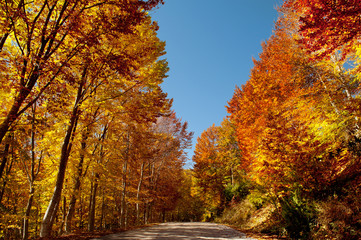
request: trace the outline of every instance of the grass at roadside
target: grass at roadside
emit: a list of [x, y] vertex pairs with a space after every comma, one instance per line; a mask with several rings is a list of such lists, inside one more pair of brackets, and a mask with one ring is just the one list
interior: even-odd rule
[[241, 232], [246, 234], [247, 237], [250, 237], [259, 240], [283, 240], [288, 239], [284, 237], [280, 237], [276, 235], [261, 233], [255, 232], [250, 230], [246, 230], [239, 228], [235, 226], [230, 225], [226, 225], [233, 228]]

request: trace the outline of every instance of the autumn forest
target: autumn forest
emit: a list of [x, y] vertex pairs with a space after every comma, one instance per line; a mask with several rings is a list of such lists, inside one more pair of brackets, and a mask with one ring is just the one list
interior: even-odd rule
[[167, 79], [168, 66], [165, 56], [165, 43], [157, 37], [158, 26], [148, 13], [164, 4], [162, 0], [2, 0], [0, 7], [0, 239], [26, 239], [49, 238], [77, 232], [113, 231], [167, 221], [210, 221], [230, 224], [246, 231], [259, 232], [292, 239], [360, 239], [361, 235], [361, 89], [360, 85], [361, 47], [361, 0], [286, 0], [278, 9], [279, 15], [272, 36], [262, 44], [262, 51], [254, 62], [247, 83], [236, 88], [226, 107], [228, 112], [220, 126], [209, 126], [196, 141], [192, 169], [184, 169], [193, 135], [186, 121], [180, 119], [172, 108], [172, 101], [160, 86]]

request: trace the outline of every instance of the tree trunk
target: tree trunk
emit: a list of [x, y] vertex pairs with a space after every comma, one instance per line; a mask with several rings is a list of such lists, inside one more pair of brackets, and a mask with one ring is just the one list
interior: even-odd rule
[[84, 228], [84, 219], [83, 221], [84, 217], [84, 197], [83, 197], [80, 195], [79, 203], [80, 207], [78, 210], [79, 218], [79, 228], [82, 229]]
[[[89, 231], [94, 231], [95, 227], [95, 217], [96, 201], [96, 197], [99, 179], [100, 179], [100, 175], [97, 171], [95, 174], [94, 185], [92, 185], [91, 193], [90, 197], [89, 206], [88, 226], [88, 228]], [[102, 163], [104, 158], [105, 154], [103, 147], [104, 146], [101, 146], [99, 154], [98, 164]], [[99, 140], [102, 142], [105, 140], [108, 128], [108, 125], [105, 125], [103, 131], [103, 132]]]
[[148, 222], [151, 223], [153, 222], [153, 213], [152, 208], [153, 202], [150, 202], [148, 205], [148, 209], [149, 207], [148, 212]]
[[128, 165], [127, 167], [130, 151], [130, 129], [128, 129], [127, 140], [127, 147], [125, 151], [125, 158], [123, 167], [122, 178], [122, 189], [121, 200], [121, 204], [120, 215], [121, 213], [120, 220], [120, 227], [124, 229], [126, 228], [126, 204], [127, 184], [127, 179]]
[[66, 217], [65, 224], [65, 229], [64, 229], [66, 233], [70, 233], [72, 230], [72, 219], [74, 215], [75, 211], [75, 207], [78, 193], [79, 193], [80, 185], [80, 181], [81, 180], [77, 181], [76, 182], [73, 189], [75, 191], [71, 196], [70, 203], [69, 201], [69, 206]]
[[3, 121], [0, 126], [0, 143], [1, 145], [2, 141], [6, 135], [12, 123], [19, 117], [21, 113], [24, 109], [20, 111], [21, 106], [27, 98], [30, 93], [32, 90], [38, 78], [39, 78], [41, 69], [39, 67], [35, 67], [34, 72], [29, 79], [29, 83], [25, 86], [21, 86], [21, 87], [17, 96], [9, 112], [6, 117]]
[[29, 194], [28, 203], [26, 208], [25, 215], [23, 221], [22, 239], [28, 239], [29, 219], [31, 210], [35, 191], [34, 184], [35, 181], [37, 176], [38, 176], [41, 165], [42, 155], [38, 158], [37, 167], [35, 161], [36, 160], [35, 145], [36, 125], [35, 127], [36, 113], [36, 104], [34, 104], [32, 108], [32, 121], [31, 142], [31, 162], [30, 171], [28, 171], [26, 166], [25, 161], [23, 162], [25, 171], [27, 174], [29, 185]]
[[73, 109], [69, 125], [62, 146], [60, 160], [57, 177], [56, 184], [52, 197], [45, 214], [41, 226], [40, 233], [40, 237], [47, 237], [51, 235], [52, 226], [54, 222], [60, 202], [67, 164], [71, 150], [72, 146], [72, 137], [76, 130], [77, 123], [79, 116], [79, 107], [81, 100], [83, 96], [83, 81], [79, 85], [77, 96]]
[[149, 223], [148, 220], [148, 212], [149, 214], [148, 209], [148, 203], [145, 202], [144, 205], [144, 224], [148, 224]]
[[[14, 163], [14, 148], [12, 147], [11, 151], [10, 151], [12, 155], [10, 163], [6, 166], [4, 167], [5, 175], [11, 174], [10, 173], [12, 169], [12, 167]], [[3, 184], [0, 194], [0, 204], [1, 204], [4, 194], [5, 190], [8, 180], [9, 179], [4, 178], [3, 180]]]
[[105, 218], [105, 197], [104, 188], [102, 188], [102, 199], [101, 214], [101, 218], [100, 223], [101, 229], [105, 229], [105, 227], [106, 223], [104, 222]]
[[11, 9], [5, 8], [5, 11], [9, 13], [12, 13], [12, 16], [9, 17], [11, 20], [7, 27], [6, 25], [6, 30], [0, 38], [0, 52], [1, 52], [8, 37], [13, 29], [14, 24], [16, 23], [18, 18], [21, 14], [19, 13], [22, 8], [24, 5], [24, 0], [20, 0], [18, 4], [16, 9]]
[[62, 235], [64, 231], [63, 228], [65, 223], [66, 217], [66, 198], [67, 197], [63, 196], [63, 212], [61, 222], [61, 224], [58, 231], [58, 235]]
[[65, 227], [65, 232], [71, 233], [72, 229], [72, 220], [73, 216], [74, 216], [76, 203], [78, 194], [79, 194], [80, 187], [83, 174], [83, 167], [85, 155], [86, 145], [87, 147], [86, 141], [89, 135], [89, 129], [88, 129], [83, 133], [81, 145], [80, 156], [79, 162], [77, 168], [77, 173], [75, 177], [75, 181], [71, 197], [69, 204], [69, 208], [66, 216]]
[[6, 143], [3, 154], [3, 158], [0, 166], [0, 178], [1, 180], [5, 167], [7, 162], [10, 144], [8, 143]]
[[166, 210], [164, 207], [162, 210], [162, 222], [165, 223], [166, 217]]
[[23, 220], [23, 224], [22, 239], [28, 239], [29, 220], [29, 218], [32, 205], [34, 192], [34, 188], [33, 185], [30, 185], [29, 197], [27, 205], [25, 212], [25, 215]]
[[122, 229], [125, 229], [126, 225], [126, 220], [125, 222], [126, 216], [126, 200], [127, 182], [127, 161], [124, 162], [123, 171], [123, 176], [122, 185], [123, 189], [122, 190], [121, 203], [121, 207], [120, 211], [121, 211], [120, 225]]
[[91, 232], [94, 231], [95, 221], [95, 217], [96, 201], [96, 197], [98, 185], [99, 175], [97, 172], [95, 175], [95, 178], [91, 193], [90, 197], [89, 210], [88, 226], [88, 230]]
[[[10, 110], [3, 122], [1, 123], [0, 128], [0, 143], [1, 145], [3, 139], [8, 131], [10, 126], [14, 120], [18, 117], [18, 112], [22, 103], [30, 92], [31, 90], [27, 93], [28, 89], [19, 92], [19, 94], [16, 98], [13, 105]], [[13, 25], [16, 21], [16, 16], [18, 11], [21, 10], [24, 4], [24, 0], [20, 0], [18, 4], [17, 9], [18, 10], [14, 11], [12, 17], [10, 17], [13, 22], [7, 27], [9, 27], [8, 32], [4, 32], [0, 40], [0, 52], [1, 52], [8, 37], [14, 25]], [[9, 8], [8, 11], [12, 12]], [[1, 172], [0, 174], [0, 179], [1, 177]]]
[[144, 171], [144, 167], [145, 163], [143, 162], [142, 161], [140, 173], [140, 178], [138, 183], [137, 192], [137, 196], [136, 194], [137, 199], [136, 208], [136, 222], [138, 225], [139, 221], [140, 210], [139, 208], [140, 196], [141, 186], [143, 181]]

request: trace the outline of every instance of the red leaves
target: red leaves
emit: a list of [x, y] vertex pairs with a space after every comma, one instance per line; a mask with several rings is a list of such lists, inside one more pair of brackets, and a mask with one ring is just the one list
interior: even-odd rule
[[162, 0], [149, 0], [147, 1], [140, 1], [138, 2], [143, 2], [143, 8], [146, 10], [151, 10], [149, 9], [153, 8], [159, 4], [164, 4], [164, 1]]
[[303, 13], [303, 15], [300, 19], [301, 24], [299, 32], [303, 38], [299, 41], [306, 46], [310, 52], [315, 52], [318, 58], [326, 57], [336, 50], [342, 50], [344, 56], [352, 50], [352, 44], [361, 36], [361, 0], [356, 0], [299, 0], [297, 5], [294, 5], [297, 10]]

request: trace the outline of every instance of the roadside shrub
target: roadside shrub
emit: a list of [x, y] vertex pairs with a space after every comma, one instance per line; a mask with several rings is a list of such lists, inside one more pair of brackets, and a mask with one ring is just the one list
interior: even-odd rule
[[360, 239], [361, 237], [360, 228], [361, 222], [357, 213], [355, 213], [347, 202], [344, 202], [337, 199], [333, 199], [325, 202], [320, 203], [318, 207], [318, 219], [317, 217], [318, 226], [313, 235], [314, 240], [315, 239], [352, 240]]
[[249, 184], [246, 182], [240, 182], [242, 183], [237, 183], [233, 185], [229, 184], [226, 187], [224, 191], [224, 192], [227, 204], [228, 203], [232, 201], [238, 202], [244, 199], [249, 193]]
[[217, 216], [218, 216], [217, 214], [218, 210], [217, 207], [208, 207], [210, 208], [206, 208], [203, 214], [203, 218], [202, 221], [209, 222], [210, 222], [214, 221]]
[[217, 222], [220, 222], [234, 225], [241, 226], [245, 224], [248, 220], [252, 214], [254, 214], [255, 209], [253, 205], [246, 199], [238, 203], [226, 208], [221, 217], [217, 219]]
[[257, 189], [253, 190], [252, 190], [248, 196], [247, 197], [247, 198], [251, 204], [257, 208], [255, 209], [259, 209], [262, 208], [267, 201], [266, 196], [265, 198], [265, 193]]
[[313, 203], [311, 203], [304, 199], [301, 199], [297, 193], [294, 193], [292, 196], [286, 197], [280, 200], [281, 208], [281, 213], [285, 223], [285, 228], [289, 236], [293, 239], [310, 239], [311, 230], [314, 226], [316, 215], [316, 209]]

